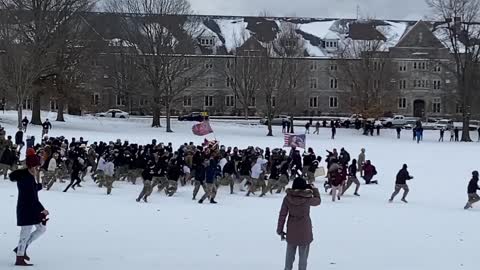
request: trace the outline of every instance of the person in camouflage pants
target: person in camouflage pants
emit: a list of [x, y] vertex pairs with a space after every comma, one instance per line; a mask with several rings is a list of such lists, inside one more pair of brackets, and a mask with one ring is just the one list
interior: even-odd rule
[[151, 194], [153, 189], [152, 185], [152, 181], [155, 170], [155, 165], [156, 164], [151, 161], [150, 160], [147, 164], [146, 168], [144, 169], [142, 173], [143, 183], [144, 185], [141, 192], [136, 200], [139, 203], [143, 198], [144, 202], [148, 202], [147, 200], [149, 195]]
[[205, 184], [206, 172], [206, 171], [205, 167], [207, 163], [206, 160], [203, 164], [197, 165], [197, 167], [195, 169], [195, 186], [193, 192], [193, 196], [192, 200], [196, 200], [196, 197], [199, 191], [200, 187], [202, 187], [205, 193], [206, 191], [207, 193], [207, 188]]

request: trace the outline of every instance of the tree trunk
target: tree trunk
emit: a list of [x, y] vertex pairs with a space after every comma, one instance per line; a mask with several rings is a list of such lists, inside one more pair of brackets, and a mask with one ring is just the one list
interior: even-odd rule
[[64, 117], [64, 110], [65, 104], [64, 99], [63, 97], [58, 100], [58, 108], [56, 121], [63, 122], [65, 122]]
[[289, 133], [292, 133], [293, 135], [294, 131], [294, 119], [293, 112], [290, 116], [290, 129]]
[[22, 103], [17, 102], [16, 106], [17, 108], [17, 116], [18, 124], [18, 128], [22, 128], [23, 124], [22, 126], [23, 114], [23, 110]]
[[267, 136], [273, 136], [272, 123], [272, 117], [268, 117], [268, 121], [267, 119], [268, 123], [267, 124], [268, 132]]
[[463, 110], [463, 124], [461, 140], [463, 142], [472, 142], [470, 135], [470, 126], [469, 128], [470, 120], [470, 111], [468, 106], [465, 106]]
[[155, 105], [153, 109], [152, 127], [156, 128], [161, 127], [160, 122], [160, 106], [156, 105]]
[[171, 115], [170, 104], [167, 104], [166, 109], [166, 132], [168, 133], [172, 133], [173, 131], [171, 129]]
[[41, 115], [41, 98], [39, 93], [36, 93], [33, 97], [32, 112], [31, 121], [30, 123], [34, 125], [40, 125], [42, 124]]
[[248, 106], [244, 106], [244, 112], [245, 120], [248, 120], [249, 119]]

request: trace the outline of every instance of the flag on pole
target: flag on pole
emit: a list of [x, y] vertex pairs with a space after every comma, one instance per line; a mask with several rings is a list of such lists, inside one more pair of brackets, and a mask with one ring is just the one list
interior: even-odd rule
[[284, 137], [284, 147], [293, 147], [293, 146], [305, 149], [306, 145], [306, 135], [304, 134], [299, 135], [291, 134], [285, 134]]
[[208, 134], [213, 133], [213, 131], [209, 123], [209, 121], [203, 121], [203, 122], [196, 124], [192, 127], [192, 133], [198, 136], [204, 136]]

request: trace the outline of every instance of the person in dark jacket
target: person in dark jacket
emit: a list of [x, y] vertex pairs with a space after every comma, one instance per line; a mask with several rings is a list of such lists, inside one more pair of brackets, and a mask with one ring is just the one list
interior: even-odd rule
[[459, 140], [459, 129], [460, 128], [456, 127], [455, 126], [454, 131], [455, 142], [458, 142]]
[[413, 179], [413, 177], [409, 175], [409, 173], [407, 169], [408, 167], [405, 163], [402, 168], [398, 173], [396, 177], [395, 189], [389, 200], [390, 204], [393, 201], [395, 197], [400, 191], [401, 189], [405, 190], [403, 195], [402, 200], [404, 203], [408, 203], [406, 199], [407, 196], [409, 192], [409, 188], [407, 184], [407, 181]]
[[218, 203], [214, 200], [217, 192], [216, 183], [216, 179], [219, 174], [220, 170], [220, 168], [216, 161], [214, 159], [210, 159], [208, 167], [207, 165], [205, 176], [206, 174], [206, 184], [207, 190], [200, 200], [199, 201], [200, 204], [202, 204], [204, 200], [208, 197], [210, 199], [210, 203], [212, 204], [216, 204]]
[[348, 180], [346, 186], [343, 190], [342, 196], [354, 182], [356, 184], [356, 188], [354, 194], [356, 196], [360, 196], [358, 193], [360, 187], [360, 183], [356, 175], [357, 173], [357, 161], [354, 159], [353, 159], [351, 164], [348, 168]]
[[13, 170], [13, 166], [16, 162], [17, 161], [17, 157], [16, 150], [11, 148], [12, 147], [7, 147], [3, 153], [0, 159], [0, 176], [3, 172], [4, 178], [6, 181], [8, 178], [8, 172], [9, 170]]
[[397, 139], [400, 139], [401, 137], [401, 132], [402, 128], [401, 127], [397, 127], [396, 129], [397, 135]]
[[444, 140], [444, 136], [445, 130], [446, 129], [442, 128], [440, 130], [440, 137], [438, 141], [441, 142], [445, 141]]
[[42, 139], [44, 135], [48, 134], [49, 130], [52, 129], [52, 126], [50, 122], [49, 123], [49, 119], [46, 119], [46, 121], [42, 123]]
[[376, 168], [373, 164], [372, 166], [370, 159], [369, 161], [368, 159], [362, 167], [363, 173], [363, 177], [366, 182], [367, 186], [369, 184], [378, 184], [378, 182], [377, 180], [373, 180], [372, 182], [373, 177], [377, 174]]
[[311, 123], [307, 122], [305, 125], [305, 134], [310, 134], [310, 131]]
[[21, 151], [25, 145], [25, 143], [23, 139], [24, 132], [23, 132], [22, 128], [19, 128], [19, 129], [15, 135], [15, 143], [17, 146], [17, 151]]
[[27, 131], [27, 127], [29, 123], [29, 121], [27, 117], [25, 116], [23, 120], [22, 121], [22, 127], [25, 133]]
[[235, 166], [235, 161], [231, 158], [228, 156], [225, 158], [227, 159], [227, 163], [224, 165], [223, 170], [223, 177], [224, 181], [229, 183], [230, 189], [230, 194], [234, 194], [234, 186]]
[[[282, 204], [278, 219], [277, 228], [277, 234], [281, 237], [281, 241], [286, 240], [287, 246], [285, 265], [285, 270], [291, 270], [295, 259], [297, 248], [299, 251], [299, 269], [306, 270], [310, 245], [313, 241], [312, 223], [310, 216], [310, 207], [315, 206], [319, 206], [321, 202], [320, 194], [317, 188], [312, 185], [308, 185], [305, 179], [301, 178], [296, 178], [293, 182], [292, 189], [288, 189]], [[285, 221], [287, 224], [287, 233], [284, 232]]]
[[80, 172], [82, 171], [84, 163], [84, 160], [80, 157], [76, 157], [78, 158], [75, 158], [72, 165], [71, 180], [70, 184], [67, 186], [63, 192], [67, 192], [71, 186], [74, 191], [76, 186], [80, 185], [81, 181], [82, 181], [80, 177]]
[[[336, 132], [336, 127], [337, 126], [333, 125], [331, 127], [331, 137], [334, 141], [335, 138]], [[333, 121], [332, 122], [333, 124]]]
[[470, 181], [468, 185], [467, 191], [468, 197], [468, 201], [464, 208], [466, 210], [470, 208], [472, 208], [473, 204], [479, 201], [480, 201], [480, 197], [477, 193], [477, 192], [480, 188], [478, 185], [479, 177], [479, 173], [478, 171], [474, 171], [473, 173], [472, 171], [472, 178]]
[[286, 122], [286, 120], [282, 120], [282, 133], [286, 133], [287, 120]]
[[[29, 261], [30, 259], [26, 253], [28, 246], [46, 232], [46, 223], [48, 219], [49, 212], [45, 209], [39, 200], [38, 193], [42, 188], [41, 184], [36, 182], [36, 178], [39, 174], [40, 160], [33, 149], [28, 149], [27, 152], [26, 162], [27, 168], [15, 171], [10, 174], [11, 181], [16, 182], [18, 190], [17, 211], [17, 226], [21, 227], [20, 239], [18, 246], [13, 250], [16, 254], [16, 260], [15, 265], [20, 266], [30, 266], [33, 264], [28, 264], [25, 260]], [[36, 229], [33, 233], [31, 232], [34, 226]]]
[[147, 161], [147, 165], [143, 171], [142, 172], [142, 176], [144, 185], [142, 190], [137, 199], [135, 200], [139, 203], [142, 198], [147, 204], [148, 195], [152, 193], [152, 188], [153, 190], [152, 183], [153, 176], [155, 173], [155, 169], [156, 165], [152, 160], [148, 160], [150, 161]]
[[196, 165], [195, 170], [195, 184], [193, 192], [193, 196], [192, 200], [196, 200], [196, 196], [198, 193], [201, 186], [206, 194], [207, 190], [205, 183], [206, 172], [206, 168], [205, 168], [208, 164], [208, 160], [204, 160], [201, 164]]

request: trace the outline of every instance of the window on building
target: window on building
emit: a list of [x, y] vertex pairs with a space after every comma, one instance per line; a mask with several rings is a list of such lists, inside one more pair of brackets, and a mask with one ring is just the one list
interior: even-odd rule
[[330, 89], [338, 89], [338, 80], [335, 78], [330, 78]]
[[58, 103], [56, 99], [50, 99], [50, 111], [57, 111], [58, 109]]
[[433, 113], [441, 113], [441, 99], [439, 98], [434, 98], [432, 105], [433, 107], [432, 109]]
[[115, 95], [116, 105], [117, 106], [126, 106], [126, 100], [125, 96], [121, 95]]
[[441, 73], [442, 69], [440, 64], [436, 64], [438, 65], [435, 65], [434, 70], [434, 72], [439, 73]]
[[330, 70], [333, 71], [337, 71], [338, 70], [338, 66], [336, 64], [332, 64], [331, 66], [330, 64]]
[[32, 108], [32, 102], [30, 98], [27, 98], [23, 100], [23, 109], [26, 110], [31, 110]]
[[210, 88], [214, 86], [214, 79], [210, 77], [206, 79], [206, 87], [209, 87]]
[[434, 80], [433, 83], [433, 89], [436, 90], [440, 90], [441, 88], [441, 80]]
[[456, 113], [458, 114], [463, 113], [463, 107], [461, 103], [457, 102], [456, 105]]
[[399, 71], [402, 72], [406, 72], [407, 70], [407, 62], [400, 62], [399, 65]]
[[407, 81], [405, 80], [400, 80], [399, 83], [399, 89], [406, 89], [407, 87]]
[[427, 65], [426, 61], [415, 61], [413, 65], [413, 68], [417, 70], [425, 70], [427, 69]]
[[250, 97], [249, 99], [248, 106], [251, 107], [255, 107], [256, 105], [256, 97]]
[[214, 103], [214, 97], [212, 96], [205, 96], [204, 99], [204, 106], [207, 107], [213, 107]]
[[183, 106], [186, 107], [191, 107], [192, 105], [192, 96], [184, 96], [183, 99]]
[[233, 86], [234, 84], [234, 79], [231, 77], [227, 77], [226, 80], [226, 86], [229, 87]]
[[317, 89], [318, 83], [317, 79], [315, 78], [311, 78], [310, 81], [310, 89]]
[[99, 93], [93, 93], [91, 96], [91, 105], [98, 105], [100, 100], [100, 97]]
[[202, 37], [200, 40], [200, 44], [204, 46], [213, 46], [214, 42], [214, 37]]
[[234, 107], [235, 105], [235, 97], [232, 95], [229, 95], [225, 96], [225, 105], [228, 107]]
[[276, 107], [276, 98], [277, 97], [273, 96], [271, 98], [271, 105], [272, 107]]
[[311, 61], [310, 64], [310, 70], [312, 71], [316, 71], [317, 69], [317, 63], [315, 61]]
[[407, 108], [407, 99], [405, 98], [399, 98], [398, 107], [399, 109], [403, 109]]
[[310, 108], [317, 108], [318, 106], [318, 97], [310, 97], [309, 104]]
[[414, 83], [414, 87], [417, 88], [427, 88], [429, 87], [429, 83], [428, 80], [414, 80], [413, 83]]
[[212, 69], [213, 69], [213, 62], [209, 60], [205, 62], [205, 69], [209, 70]]
[[144, 97], [141, 97], [139, 101], [141, 107], [142, 106], [148, 106], [150, 102], [148, 98]]
[[185, 58], [184, 63], [185, 68], [191, 68], [192, 66], [191, 62], [189, 58]]
[[326, 41], [325, 43], [325, 47], [328, 48], [337, 48], [338, 46], [338, 41]]
[[332, 108], [338, 108], [338, 97], [329, 97], [329, 107]]

